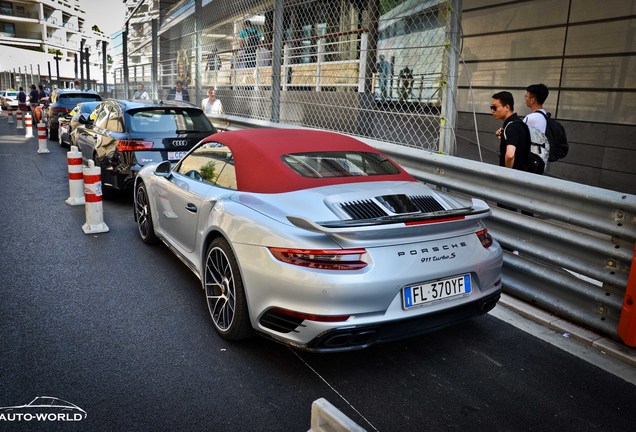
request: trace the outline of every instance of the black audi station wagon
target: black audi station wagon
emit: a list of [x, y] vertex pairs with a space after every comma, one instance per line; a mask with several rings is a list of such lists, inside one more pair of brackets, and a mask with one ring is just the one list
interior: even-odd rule
[[182, 158], [194, 145], [204, 138], [217, 132], [214, 127], [201, 109], [188, 103], [178, 101], [160, 102], [107, 99], [89, 117], [80, 117], [81, 126], [76, 129], [76, 140], [85, 165], [92, 159], [101, 169], [102, 185], [119, 190], [132, 189], [134, 176], [145, 164], [169, 160], [175, 162]]

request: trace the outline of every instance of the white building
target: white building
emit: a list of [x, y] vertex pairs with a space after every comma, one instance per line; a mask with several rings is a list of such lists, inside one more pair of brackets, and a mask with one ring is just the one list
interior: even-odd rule
[[[98, 88], [102, 90], [104, 61], [103, 44], [110, 45], [110, 37], [106, 35], [86, 22], [86, 13], [80, 7], [79, 0], [2, 0], [0, 4], [0, 72], [2, 72], [2, 87], [49, 81], [49, 66], [51, 71], [51, 84], [57, 84], [57, 70], [55, 54], [58, 54], [60, 85], [67, 86], [75, 80], [87, 79], [90, 74], [91, 85], [87, 81], [83, 87]], [[80, 57], [80, 52], [85, 55], [88, 51], [89, 73], [86, 75], [86, 66], [80, 69], [80, 63], [85, 64]]]

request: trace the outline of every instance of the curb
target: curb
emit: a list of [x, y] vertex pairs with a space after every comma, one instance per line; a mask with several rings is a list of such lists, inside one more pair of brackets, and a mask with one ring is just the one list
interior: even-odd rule
[[557, 316], [503, 293], [498, 304], [526, 318], [543, 325], [555, 331], [565, 334], [580, 341], [584, 344], [613, 357], [631, 366], [636, 366], [636, 350], [621, 344], [620, 343], [563, 319]]

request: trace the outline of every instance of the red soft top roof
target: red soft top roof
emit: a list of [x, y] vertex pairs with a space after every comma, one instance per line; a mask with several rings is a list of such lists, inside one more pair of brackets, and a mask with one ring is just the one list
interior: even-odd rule
[[330, 185], [363, 182], [392, 181], [418, 181], [396, 164], [401, 173], [393, 175], [355, 176], [328, 178], [309, 178], [301, 176], [282, 161], [281, 156], [294, 153], [330, 151], [354, 151], [384, 154], [352, 137], [332, 132], [295, 129], [251, 129], [246, 130], [217, 133], [204, 139], [204, 142], [218, 142], [227, 146], [231, 151], [234, 157], [238, 190], [257, 193], [281, 193]]

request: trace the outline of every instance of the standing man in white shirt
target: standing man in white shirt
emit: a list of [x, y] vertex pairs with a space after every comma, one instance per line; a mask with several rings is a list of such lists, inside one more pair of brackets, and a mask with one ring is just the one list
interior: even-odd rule
[[[530, 126], [534, 127], [545, 135], [547, 124], [547, 111], [542, 107], [549, 94], [549, 89], [543, 84], [532, 84], [527, 87], [525, 96], [525, 104], [532, 112], [526, 116], [523, 121]], [[531, 147], [531, 151], [536, 154], [540, 155], [544, 161], [547, 167], [549, 156], [549, 143], [544, 147], [533, 145]]]
[[140, 83], [137, 86], [137, 92], [136, 90], [132, 98], [138, 100], [143, 99], [145, 100], [150, 99], [148, 94], [144, 89], [144, 85]]
[[546, 118], [542, 114], [536, 111], [542, 111], [545, 115], [547, 112], [543, 109], [543, 105], [549, 94], [548, 88], [543, 84], [532, 84], [526, 88], [525, 100], [526, 106], [533, 111], [523, 119], [525, 123], [536, 128], [545, 134], [547, 123]]
[[206, 114], [219, 115], [223, 115], [224, 113], [223, 107], [221, 101], [216, 98], [216, 94], [214, 89], [210, 88], [207, 93], [209, 98], [202, 100], [201, 107]]

